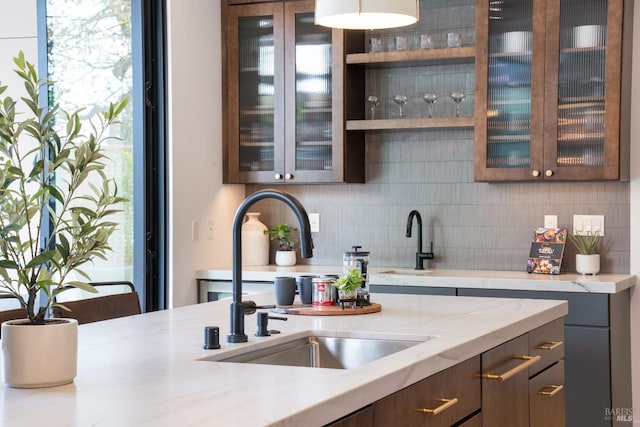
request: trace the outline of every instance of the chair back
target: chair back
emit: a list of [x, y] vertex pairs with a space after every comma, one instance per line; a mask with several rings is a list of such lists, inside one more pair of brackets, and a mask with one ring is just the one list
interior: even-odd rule
[[64, 317], [78, 319], [78, 324], [82, 324], [132, 315], [141, 314], [141, 309], [139, 301], [139, 296], [134, 287], [130, 282], [96, 282], [90, 284], [98, 289], [99, 294], [109, 287], [124, 287], [129, 292], [111, 294], [69, 301], [56, 301], [56, 303], [64, 306], [71, 311], [67, 311], [60, 307], [54, 307], [54, 317]]
[[[23, 308], [19, 308], [15, 309], [12, 309], [0, 311], [0, 323], [10, 320], [26, 319], [26, 310]], [[1, 327], [0, 329], [0, 339], [1, 337]]]

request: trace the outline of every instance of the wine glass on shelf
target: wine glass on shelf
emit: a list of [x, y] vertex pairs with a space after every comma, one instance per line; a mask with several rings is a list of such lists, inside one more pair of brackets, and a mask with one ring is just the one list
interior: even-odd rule
[[378, 97], [374, 95], [369, 95], [366, 100], [370, 105], [370, 118], [371, 120], [375, 119], [376, 107], [379, 105], [380, 101]]
[[438, 96], [437, 94], [431, 93], [426, 93], [423, 95], [423, 99], [428, 106], [428, 117], [431, 118], [433, 117], [433, 104], [437, 103]]
[[397, 104], [399, 108], [399, 117], [402, 118], [404, 117], [403, 106], [406, 104], [407, 100], [407, 96], [398, 94], [393, 96], [393, 102]]
[[459, 118], [460, 112], [460, 104], [466, 97], [465, 93], [454, 91], [450, 93], [451, 100], [452, 99], [456, 104], [456, 112], [455, 116]]

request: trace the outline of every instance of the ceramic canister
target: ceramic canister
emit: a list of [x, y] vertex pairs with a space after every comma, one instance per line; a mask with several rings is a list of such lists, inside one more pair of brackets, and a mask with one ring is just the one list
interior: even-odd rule
[[261, 266], [269, 264], [269, 236], [263, 232], [267, 230], [267, 226], [259, 220], [260, 212], [249, 212], [247, 215], [247, 220], [242, 226], [241, 240], [242, 248], [242, 264], [246, 266]]

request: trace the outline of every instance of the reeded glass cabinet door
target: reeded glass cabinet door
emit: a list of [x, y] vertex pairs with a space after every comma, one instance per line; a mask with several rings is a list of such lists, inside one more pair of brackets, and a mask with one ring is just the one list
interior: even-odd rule
[[227, 103], [222, 108], [228, 108], [229, 162], [229, 182], [255, 182], [274, 179], [275, 172], [284, 170], [284, 155], [283, 151], [284, 135], [284, 92], [283, 5], [276, 3], [228, 8], [230, 12], [227, 20], [228, 42], [229, 49], [237, 48], [236, 52], [229, 51], [226, 56], [228, 61], [228, 82]]
[[[542, 166], [542, 158], [534, 153], [542, 153], [544, 101], [544, 32], [533, 31], [544, 21], [544, 3], [533, 0], [507, 0], [499, 2], [484, 1], [478, 2], [477, 11], [476, 73], [477, 77], [476, 100], [476, 180], [515, 180], [530, 179]], [[486, 94], [485, 103], [478, 94]]]
[[475, 180], [480, 181], [550, 180], [591, 180], [614, 179], [619, 178], [620, 128], [620, 97], [623, 0], [507, 0], [498, 2], [481, 0], [477, 8], [477, 21], [475, 156]]
[[341, 31], [314, 25], [314, 1], [286, 2], [285, 8], [286, 46], [285, 70], [287, 86], [286, 98], [285, 159], [285, 182], [298, 182], [337, 181], [342, 180], [342, 154], [339, 143], [343, 133], [342, 97], [334, 95], [334, 78], [342, 73], [343, 53]]
[[588, 179], [594, 178], [617, 179], [619, 171], [619, 150], [620, 60], [622, 1], [614, 0], [549, 0], [549, 35], [548, 50], [554, 54], [555, 59], [548, 62], [547, 73], [555, 78], [547, 80], [547, 109], [549, 124], [546, 129], [545, 139], [549, 142], [545, 155], [545, 167], [557, 178]]

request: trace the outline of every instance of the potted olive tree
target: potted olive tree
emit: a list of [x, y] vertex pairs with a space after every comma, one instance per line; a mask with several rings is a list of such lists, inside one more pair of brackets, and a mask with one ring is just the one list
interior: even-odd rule
[[580, 235], [569, 233], [569, 239], [576, 248], [578, 252], [576, 255], [576, 271], [584, 275], [587, 274], [597, 274], [600, 270], [600, 254], [597, 253], [600, 237], [599, 232], [589, 233], [586, 235]]
[[294, 247], [294, 245], [297, 239], [289, 234], [297, 231], [297, 229], [292, 227], [285, 223], [279, 223], [272, 226], [263, 232], [269, 235], [270, 240], [276, 240], [278, 243], [278, 248], [276, 252], [275, 259], [276, 265], [281, 266], [294, 266], [296, 263], [296, 253]]
[[[118, 211], [115, 206], [125, 201], [119, 194], [115, 183], [105, 172], [106, 157], [102, 143], [111, 138], [106, 130], [118, 122], [117, 118], [127, 104], [126, 100], [112, 105], [96, 119], [91, 120], [91, 130], [85, 134], [78, 112], [66, 113], [56, 105], [48, 110], [39, 106], [39, 93], [47, 93], [51, 83], [38, 77], [34, 67], [21, 52], [14, 59], [16, 73], [24, 85], [25, 95], [19, 101], [3, 95], [8, 87], [0, 85], [0, 294], [15, 296], [25, 310], [24, 319], [4, 322], [2, 326], [2, 344], [5, 383], [13, 387], [41, 387], [70, 383], [76, 375], [77, 355], [77, 322], [72, 319], [53, 319], [48, 317], [56, 295], [71, 286], [95, 292], [88, 283], [90, 278], [79, 268], [96, 257], [104, 259], [110, 248], [108, 240], [118, 225], [107, 218]], [[87, 282], [72, 280], [70, 272], [75, 272]], [[65, 124], [64, 131], [57, 131], [57, 120]]]

